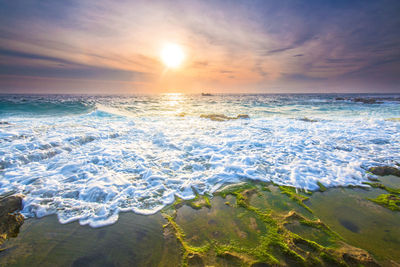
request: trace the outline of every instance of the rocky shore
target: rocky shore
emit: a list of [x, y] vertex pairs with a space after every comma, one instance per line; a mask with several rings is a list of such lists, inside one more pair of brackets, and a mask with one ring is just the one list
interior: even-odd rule
[[23, 224], [24, 220], [23, 216], [17, 212], [22, 209], [22, 196], [15, 195], [17, 196], [11, 196], [4, 198], [0, 200], [0, 245], [4, 243], [9, 237], [15, 237], [19, 232], [19, 227]]
[[[394, 203], [384, 203], [384, 200], [392, 201], [400, 196], [398, 173], [399, 169], [393, 166], [378, 166], [369, 169], [370, 181], [365, 186], [350, 188], [326, 188], [322, 183], [319, 190], [312, 192], [266, 182], [248, 181], [238, 184], [228, 185], [211, 195], [198, 195], [192, 200], [178, 199], [155, 215], [145, 216], [129, 213], [123, 214], [116, 224], [96, 229], [80, 225], [76, 222], [60, 226], [55, 216], [27, 220], [17, 238], [12, 238], [3, 244], [4, 251], [0, 258], [0, 265], [32, 265], [45, 261], [54, 265], [77, 266], [94, 266], [105, 262], [112, 266], [230, 266], [396, 266], [400, 260], [395, 251], [399, 250], [400, 232], [398, 228], [399, 212], [392, 208]], [[16, 235], [23, 222], [22, 216], [17, 211], [22, 208], [22, 198], [17, 195], [0, 200], [0, 208], [3, 242], [8, 238]], [[396, 183], [392, 185], [386, 181], [388, 177]]]

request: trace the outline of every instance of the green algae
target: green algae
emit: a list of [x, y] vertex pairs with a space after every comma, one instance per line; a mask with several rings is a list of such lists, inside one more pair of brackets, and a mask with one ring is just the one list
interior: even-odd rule
[[207, 208], [211, 208], [211, 204], [209, 196], [205, 194], [204, 196], [203, 194], [203, 198], [205, 202], [204, 206], [209, 207]]
[[400, 211], [400, 197], [396, 195], [392, 194], [382, 194], [377, 197], [378, 198], [370, 199], [372, 198], [368, 199], [376, 203], [393, 211]]
[[366, 184], [374, 188], [379, 188], [384, 190], [388, 192], [389, 193], [396, 194], [400, 194], [400, 189], [396, 189], [391, 187], [385, 186], [385, 185], [381, 183], [376, 183], [378, 182], [374, 183], [364, 182], [364, 184]]
[[173, 209], [174, 210], [178, 209], [184, 205], [190, 206], [192, 208], [197, 210], [202, 208], [204, 207], [211, 208], [211, 204], [209, 196], [205, 194], [201, 195], [196, 192], [195, 198], [189, 200], [185, 200], [176, 196], [175, 201], [171, 206], [169, 206], [163, 210], [169, 210]]
[[325, 192], [327, 189], [322, 183], [318, 181], [317, 184], [319, 187], [319, 191], [321, 192]]
[[183, 250], [182, 262], [182, 266], [187, 266], [189, 257], [193, 257], [193, 255], [197, 255], [199, 256], [203, 254], [209, 250], [210, 248], [210, 244], [207, 244], [203, 246], [199, 247], [192, 246], [187, 242], [185, 240], [185, 234], [178, 224], [177, 224], [172, 216], [165, 214], [164, 213], [164, 217], [168, 220], [168, 224], [163, 226], [164, 228], [170, 226], [172, 227], [175, 232], [176, 237], [182, 246]]
[[[203, 215], [197, 216], [200, 224], [204, 224], [205, 217], [211, 216], [213, 224], [218, 223], [216, 220], [235, 214], [233, 221], [224, 223], [225, 231], [228, 235], [223, 238], [206, 236], [201, 239], [203, 243], [196, 246], [192, 244], [202, 229], [195, 227], [196, 223], [190, 220], [191, 226], [185, 230], [193, 233], [187, 236], [184, 229], [180, 227], [176, 217], [177, 211], [174, 216], [165, 215], [169, 225], [173, 228], [176, 236], [183, 248], [183, 258], [182, 265], [188, 265], [190, 254], [202, 259], [206, 263], [212, 265], [217, 261], [215, 257], [235, 262], [236, 265], [247, 266], [255, 264], [308, 266], [312, 265], [319, 266], [326, 264], [334, 264], [340, 266], [348, 266], [343, 257], [344, 253], [339, 250], [344, 245], [351, 247], [344, 243], [342, 238], [329, 227], [318, 219], [309, 219], [294, 211], [283, 214], [270, 209], [255, 207], [249, 203], [252, 196], [261, 194], [260, 190], [267, 194], [271, 194], [271, 190], [263, 190], [264, 185], [259, 185], [251, 183], [246, 183], [227, 187], [216, 194], [224, 198], [233, 197], [235, 202], [221, 200], [217, 206], [224, 206], [223, 210], [219, 210], [218, 215], [214, 214], [213, 209], [202, 210]], [[326, 244], [312, 240], [290, 230], [289, 224], [296, 224], [317, 231], [323, 240], [330, 240]], [[291, 200], [304, 208], [304, 202], [308, 197], [297, 193], [294, 188], [281, 186], [279, 189], [281, 193], [288, 196]], [[246, 233], [246, 226], [252, 225], [253, 230], [258, 232], [257, 239], [248, 244], [246, 240], [250, 237], [246, 234], [242, 237], [231, 229], [235, 229], [240, 225], [244, 228], [238, 232]], [[312, 213], [311, 209], [306, 206], [306, 211]], [[185, 226], [185, 220], [182, 220], [183, 226]], [[249, 218], [253, 218], [249, 223]], [[352, 261], [355, 257], [351, 256]], [[184, 218], [179, 216], [180, 220]]]
[[[400, 258], [398, 252], [400, 248], [400, 228], [398, 227], [400, 218], [400, 212], [394, 212], [386, 208], [372, 202], [367, 198], [375, 198], [382, 193], [381, 189], [370, 188], [369, 190], [361, 189], [337, 188], [333, 188], [323, 193], [315, 192], [308, 202], [309, 207], [313, 210], [315, 216], [330, 227], [334, 231], [340, 235], [346, 243], [362, 248], [373, 254], [376, 259], [384, 266], [392, 266], [391, 261], [399, 262]], [[386, 180], [391, 177], [381, 178], [386, 184]], [[395, 176], [392, 181], [400, 181]], [[346, 223], [350, 222], [350, 227]], [[310, 239], [309, 235], [305, 237]], [[394, 183], [393, 186], [398, 186]]]
[[296, 192], [296, 188], [287, 186], [279, 186], [279, 188], [281, 191], [281, 193], [286, 195], [296, 202], [301, 206], [311, 213], [312, 213], [312, 211], [309, 207], [304, 204], [304, 200], [305, 201], [309, 199], [309, 197], [302, 195]]
[[[297, 193], [295, 188], [287, 188], [290, 194], [283, 193], [281, 188], [273, 184], [257, 183], [251, 183], [229, 186], [218, 192], [210, 199], [208, 195], [196, 195], [194, 200], [185, 200], [176, 197], [175, 202], [163, 210], [160, 225], [164, 242], [156, 238], [145, 246], [157, 248], [157, 251], [147, 249], [147, 260], [143, 256], [139, 260], [126, 262], [143, 266], [147, 265], [156, 266], [266, 266], [351, 266], [364, 265], [369, 266], [367, 261], [357, 254], [348, 253], [350, 246], [329, 226], [315, 215], [314, 207], [311, 202], [306, 202], [313, 214], [291, 197], [296, 194], [303, 198], [311, 199], [322, 194], [316, 191], [312, 196], [303, 196], [304, 192]], [[141, 238], [146, 232], [144, 228], [132, 228], [132, 235], [137, 236], [138, 240], [130, 244], [134, 247], [144, 243]], [[113, 251], [114, 255], [105, 263], [122, 263], [126, 256]], [[84, 249], [78, 263], [82, 263], [86, 260], [92, 260], [98, 263], [97, 258], [83, 256], [88, 253]], [[287, 204], [285, 209], [277, 209], [275, 204], [270, 203], [271, 198]], [[124, 237], [124, 231], [119, 222], [109, 228], [119, 229], [117, 237]], [[345, 189], [332, 189], [322, 195], [329, 197], [332, 193]], [[355, 189], [350, 191], [358, 191], [370, 194], [380, 190], [365, 190]], [[364, 202], [381, 210], [386, 211], [368, 201], [363, 197]], [[148, 225], [150, 221], [143, 215], [144, 225]], [[142, 254], [146, 252], [135, 248], [134, 253]], [[51, 248], [46, 251], [58, 252], [57, 248]], [[97, 240], [94, 247], [102, 247], [104, 243], [97, 244]], [[87, 229], [96, 233], [103, 230]], [[152, 253], [157, 253], [157, 258], [153, 259]], [[0, 258], [0, 265], [6, 261]], [[111, 240], [110, 246], [117, 241]], [[79, 231], [73, 236], [79, 236]], [[336, 209], [330, 208], [331, 213]], [[71, 265], [69, 261], [64, 265]], [[133, 217], [143, 218], [137, 215]], [[90, 242], [86, 245], [90, 248]], [[146, 231], [152, 233], [157, 231]]]
[[[175, 202], [163, 210], [160, 219], [161, 241], [157, 228], [146, 230], [147, 226], [157, 217], [151, 217], [129, 214], [121, 214], [121, 218], [115, 225], [99, 229], [92, 229], [80, 226], [76, 223], [60, 227], [55, 220], [55, 229], [67, 229], [76, 226], [69, 237], [60, 239], [60, 244], [43, 249], [48, 253], [41, 252], [46, 242], [35, 243], [37, 239], [32, 241], [34, 251], [19, 255], [18, 263], [30, 264], [49, 260], [54, 265], [66, 265], [89, 263], [98, 264], [102, 261], [110, 265], [171, 266], [330, 266], [353, 266], [362, 265], [369, 266], [367, 262], [353, 254], [348, 255], [349, 247], [339, 235], [336, 228], [331, 228], [332, 222], [328, 220], [322, 222], [316, 214], [315, 208], [311, 200], [319, 196], [329, 197], [333, 193], [346, 190], [350, 192], [359, 192], [374, 197], [380, 190], [342, 189], [333, 189], [324, 193], [314, 192], [312, 196], [303, 196], [303, 192], [289, 189], [303, 197], [310, 198], [307, 203], [313, 213], [308, 212], [287, 194], [283, 194], [280, 188], [272, 184], [250, 183], [227, 187], [216, 193], [211, 200], [208, 195], [196, 195], [195, 200], [184, 200], [177, 198]], [[107, 243], [82, 234], [86, 229], [91, 233], [99, 233], [111, 228], [117, 231], [113, 240], [111, 232], [106, 234]], [[71, 252], [64, 244], [71, 244], [71, 239], [77, 240], [81, 235], [82, 237], [73, 257], [65, 257]], [[6, 250], [4, 256], [0, 260], [0, 265], [8, 262], [9, 256], [21, 252], [21, 246], [17, 243], [15, 250]], [[367, 208], [382, 212], [386, 210], [366, 200], [363, 195], [364, 204], [368, 204]], [[43, 231], [36, 234], [45, 237], [49, 231], [53, 234], [55, 230], [45, 226]], [[131, 228], [132, 217], [137, 221], [143, 220], [143, 226]], [[271, 200], [286, 203], [285, 209], [279, 209]], [[327, 208], [330, 204], [324, 203], [323, 208], [333, 213], [343, 208]], [[35, 261], [22, 261], [27, 254], [35, 255]], [[396, 242], [396, 231], [387, 234]], [[114, 250], [114, 244], [126, 244]], [[378, 217], [383, 226], [387, 223]], [[37, 222], [47, 222], [46, 217]], [[104, 251], [103, 246], [113, 252]], [[131, 229], [128, 235], [126, 227]], [[126, 222], [126, 216], [131, 218]], [[121, 225], [125, 220], [126, 226]], [[270, 190], [263, 190], [264, 186]], [[89, 240], [96, 240], [95, 244]], [[130, 259], [128, 255], [135, 255]], [[80, 244], [84, 244], [85, 250]]]
[[224, 198], [226, 198], [227, 195], [231, 195], [235, 196], [241, 192], [245, 190], [251, 189], [255, 189], [256, 187], [254, 184], [250, 183], [243, 183], [239, 184], [227, 186], [222, 190], [216, 193], [216, 195], [219, 195], [223, 197]]
[[327, 263], [331, 264], [335, 266], [349, 266], [344, 262], [339, 260], [335, 257], [330, 254], [325, 252], [321, 252], [319, 256], [319, 257]]
[[365, 182], [363, 183], [366, 184], [374, 188], [378, 188], [386, 191], [390, 194], [382, 194], [378, 196], [375, 198], [366, 198], [369, 200], [381, 206], [389, 209], [393, 211], [400, 211], [400, 197], [397, 195], [400, 195], [400, 189], [393, 188], [385, 185], [381, 183], [377, 182], [373, 183]]

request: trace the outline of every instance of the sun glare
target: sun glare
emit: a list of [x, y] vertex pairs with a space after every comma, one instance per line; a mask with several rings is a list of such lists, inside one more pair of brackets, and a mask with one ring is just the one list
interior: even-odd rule
[[179, 45], [175, 44], [168, 44], [163, 47], [161, 54], [161, 58], [164, 64], [169, 68], [178, 68], [182, 63], [184, 59], [184, 54], [183, 50]]

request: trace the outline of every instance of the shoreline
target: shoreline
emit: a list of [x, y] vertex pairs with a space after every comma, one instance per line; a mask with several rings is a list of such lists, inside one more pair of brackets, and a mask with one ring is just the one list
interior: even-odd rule
[[[245, 183], [243, 187], [231, 185], [242, 190], [237, 193], [224, 193], [219, 192], [211, 198], [200, 196], [194, 200], [185, 201], [179, 199], [155, 215], [140, 215], [129, 212], [120, 214], [120, 218], [115, 224], [99, 228], [91, 228], [87, 226], [80, 226], [78, 222], [61, 225], [54, 214], [40, 219], [27, 219], [21, 228], [18, 236], [5, 242], [0, 253], [0, 264], [16, 266], [41, 262], [40, 258], [58, 265], [67, 265], [78, 266], [85, 263], [94, 264], [99, 258], [118, 265], [129, 265], [132, 259], [130, 250], [137, 251], [134, 261], [152, 266], [192, 265], [215, 264], [219, 266], [249, 265], [261, 262], [249, 248], [261, 245], [260, 236], [268, 236], [266, 230], [268, 225], [257, 217], [256, 213], [244, 207], [255, 207], [264, 212], [269, 211], [276, 215], [270, 218], [288, 218], [290, 214], [298, 216], [294, 221], [287, 221], [290, 227], [284, 226], [286, 232], [301, 236], [305, 240], [311, 241], [332, 251], [331, 255], [337, 255], [339, 241], [368, 251], [382, 267], [400, 263], [400, 257], [395, 255], [400, 247], [400, 230], [398, 226], [400, 219], [400, 212], [392, 211], [369, 200], [386, 192], [381, 188], [330, 188], [326, 191], [309, 194], [282, 191], [279, 187], [269, 183]], [[336, 234], [325, 235], [316, 228], [304, 228], [304, 224], [297, 222], [306, 220], [310, 223], [319, 220]], [[381, 182], [387, 186], [400, 186], [400, 178], [392, 176], [380, 177]], [[271, 256], [283, 264], [290, 264], [280, 257], [278, 252], [271, 250]], [[329, 260], [322, 252], [313, 257], [324, 263]], [[243, 206], [238, 199], [241, 193], [245, 197], [247, 205]], [[309, 259], [302, 255], [296, 246], [292, 249], [309, 263]], [[117, 246], [121, 252], [117, 253], [111, 245]], [[227, 240], [235, 240], [235, 247]], [[225, 252], [217, 251], [222, 248], [228, 248]], [[147, 262], [146, 257], [151, 257], [153, 261]], [[254, 190], [247, 197], [247, 190]], [[238, 253], [237, 245], [242, 248]], [[339, 239], [333, 238], [337, 234]], [[286, 237], [279, 237], [284, 241]], [[350, 266], [348, 262], [342, 261]]]

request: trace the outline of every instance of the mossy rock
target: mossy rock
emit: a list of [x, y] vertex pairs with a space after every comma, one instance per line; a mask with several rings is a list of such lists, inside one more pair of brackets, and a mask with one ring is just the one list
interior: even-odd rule
[[371, 167], [368, 171], [376, 175], [380, 176], [393, 175], [399, 177], [400, 177], [400, 170], [397, 168], [389, 166], [380, 166], [376, 167]]
[[396, 195], [392, 194], [382, 194], [377, 197], [378, 198], [372, 199], [368, 199], [376, 203], [393, 211], [400, 211], [400, 197]]
[[312, 119], [305, 117], [299, 119], [300, 121], [309, 122], [318, 122], [318, 120]]
[[364, 250], [344, 244], [343, 245], [338, 251], [338, 252], [342, 254], [342, 258], [348, 265], [353, 266], [367, 266], [376, 267], [380, 266], [370, 254]]
[[302, 195], [296, 192], [297, 189], [293, 187], [285, 186], [279, 186], [279, 188], [281, 191], [281, 193], [286, 195], [296, 202], [301, 206], [311, 213], [313, 213], [311, 209], [303, 203], [310, 198], [309, 197]]
[[400, 194], [400, 189], [398, 189], [386, 186], [384, 184], [380, 183], [374, 183], [364, 182], [364, 184], [366, 184], [374, 188], [377, 188], [382, 189], [388, 192], [388, 193], [395, 194]]
[[319, 191], [321, 192], [325, 192], [327, 189], [322, 183], [318, 181], [317, 184], [319, 187]]
[[18, 235], [20, 226], [23, 224], [24, 220], [23, 216], [16, 212], [22, 209], [22, 196], [10, 196], [0, 200], [0, 245], [7, 239], [10, 237], [15, 237]]
[[[229, 212], [226, 214], [237, 214], [231, 219], [237, 222], [245, 222], [246, 226], [244, 231], [256, 231], [255, 239], [250, 244], [246, 238], [237, 238], [235, 230], [231, 239], [222, 239], [213, 237], [213, 232], [204, 232], [201, 242], [196, 239], [192, 239], [192, 234], [184, 232], [184, 227], [180, 227], [174, 216], [164, 215], [169, 222], [168, 226], [175, 234], [178, 241], [182, 246], [182, 266], [193, 265], [197, 266], [214, 265], [218, 262], [222, 264], [231, 264], [228, 266], [363, 266], [378, 266], [370, 254], [364, 250], [356, 248], [344, 243], [343, 239], [315, 216], [311, 219], [304, 217], [303, 213], [310, 214], [306, 211], [297, 212], [293, 210], [287, 213], [278, 212], [267, 208], [252, 206], [250, 199], [255, 194], [273, 194], [263, 191], [262, 186], [252, 183], [244, 183], [226, 187], [216, 194], [224, 198], [231, 194], [236, 200], [235, 206], [228, 202], [229, 206], [223, 205], [225, 200], [221, 199], [214, 204], [226, 207], [218, 212]], [[299, 193], [292, 187], [279, 186], [281, 193], [290, 196], [288, 200], [306, 207], [308, 211], [313, 212], [310, 208], [304, 205], [303, 201], [309, 197]], [[197, 211], [204, 216], [211, 216], [204, 221], [218, 221], [218, 218], [231, 218], [216, 212], [216, 206], [207, 211]], [[232, 209], [241, 211], [237, 213], [231, 213]], [[200, 227], [195, 231], [204, 231]], [[225, 222], [225, 227], [231, 224]], [[177, 210], [182, 206], [176, 205]]]
[[191, 254], [193, 255], [189, 255], [188, 258], [187, 262], [189, 266], [191, 266], [200, 267], [205, 266], [203, 259], [197, 254]]

